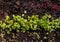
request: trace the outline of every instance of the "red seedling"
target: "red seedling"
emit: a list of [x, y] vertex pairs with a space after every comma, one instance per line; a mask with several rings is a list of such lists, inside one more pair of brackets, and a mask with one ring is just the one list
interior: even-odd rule
[[31, 5], [32, 9], [34, 7], [34, 3], [32, 3]]
[[58, 9], [58, 7], [55, 3], [52, 7], [53, 10], [57, 11]]
[[43, 6], [46, 10], [47, 7], [47, 4], [45, 3], [44, 2]]
[[40, 8], [40, 4], [39, 3], [35, 6], [39, 9]]

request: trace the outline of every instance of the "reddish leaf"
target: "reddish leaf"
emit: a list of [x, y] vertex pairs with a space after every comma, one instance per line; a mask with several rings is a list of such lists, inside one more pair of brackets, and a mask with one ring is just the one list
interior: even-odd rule
[[58, 10], [58, 7], [55, 3], [52, 7], [53, 10]]

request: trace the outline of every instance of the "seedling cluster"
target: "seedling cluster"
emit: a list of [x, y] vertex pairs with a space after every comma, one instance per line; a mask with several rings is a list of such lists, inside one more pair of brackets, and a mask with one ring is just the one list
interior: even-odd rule
[[45, 15], [41, 17], [43, 18], [38, 18], [38, 15], [27, 16], [29, 17], [26, 19], [25, 19], [22, 17], [18, 15], [13, 15], [11, 19], [9, 16], [6, 16], [5, 20], [4, 21], [0, 20], [0, 26], [3, 30], [7, 29], [7, 33], [9, 33], [13, 31], [14, 30], [18, 32], [20, 31], [25, 32], [31, 30], [36, 31], [42, 29], [39, 27], [41, 27], [46, 31], [52, 32], [53, 31], [58, 28], [60, 28], [60, 19], [54, 19], [51, 15], [45, 14]]

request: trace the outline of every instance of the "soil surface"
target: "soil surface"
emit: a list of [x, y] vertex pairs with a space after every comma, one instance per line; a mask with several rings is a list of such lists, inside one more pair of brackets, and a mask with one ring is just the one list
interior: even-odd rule
[[[30, 16], [34, 14], [40, 15], [39, 16], [40, 19], [45, 13], [51, 14], [54, 18], [59, 18], [60, 16], [60, 0], [0, 0], [0, 19], [2, 19], [4, 21], [5, 16], [8, 15], [11, 17], [13, 14], [18, 15], [20, 15], [25, 14], [25, 18], [27, 18], [27, 16]], [[47, 35], [46, 36], [46, 31], [42, 30], [43, 31], [35, 32], [39, 35], [37, 36], [38, 35], [34, 34], [35, 33], [31, 31], [31, 32], [22, 33], [22, 32], [17, 33], [15, 32], [9, 35], [7, 34], [5, 34], [3, 38], [1, 36], [0, 38], [0, 42], [4, 41], [5, 42], [60, 42], [60, 29], [55, 30], [54, 32], [50, 33]], [[41, 37], [39, 39], [36, 37]], [[2, 33], [3, 34], [1, 31], [0, 36], [1, 34]]]

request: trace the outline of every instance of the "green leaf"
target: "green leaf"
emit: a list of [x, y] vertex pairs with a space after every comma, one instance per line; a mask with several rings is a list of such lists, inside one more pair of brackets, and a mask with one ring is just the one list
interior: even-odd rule
[[4, 23], [0, 26], [4, 29], [6, 28], [6, 23]]

